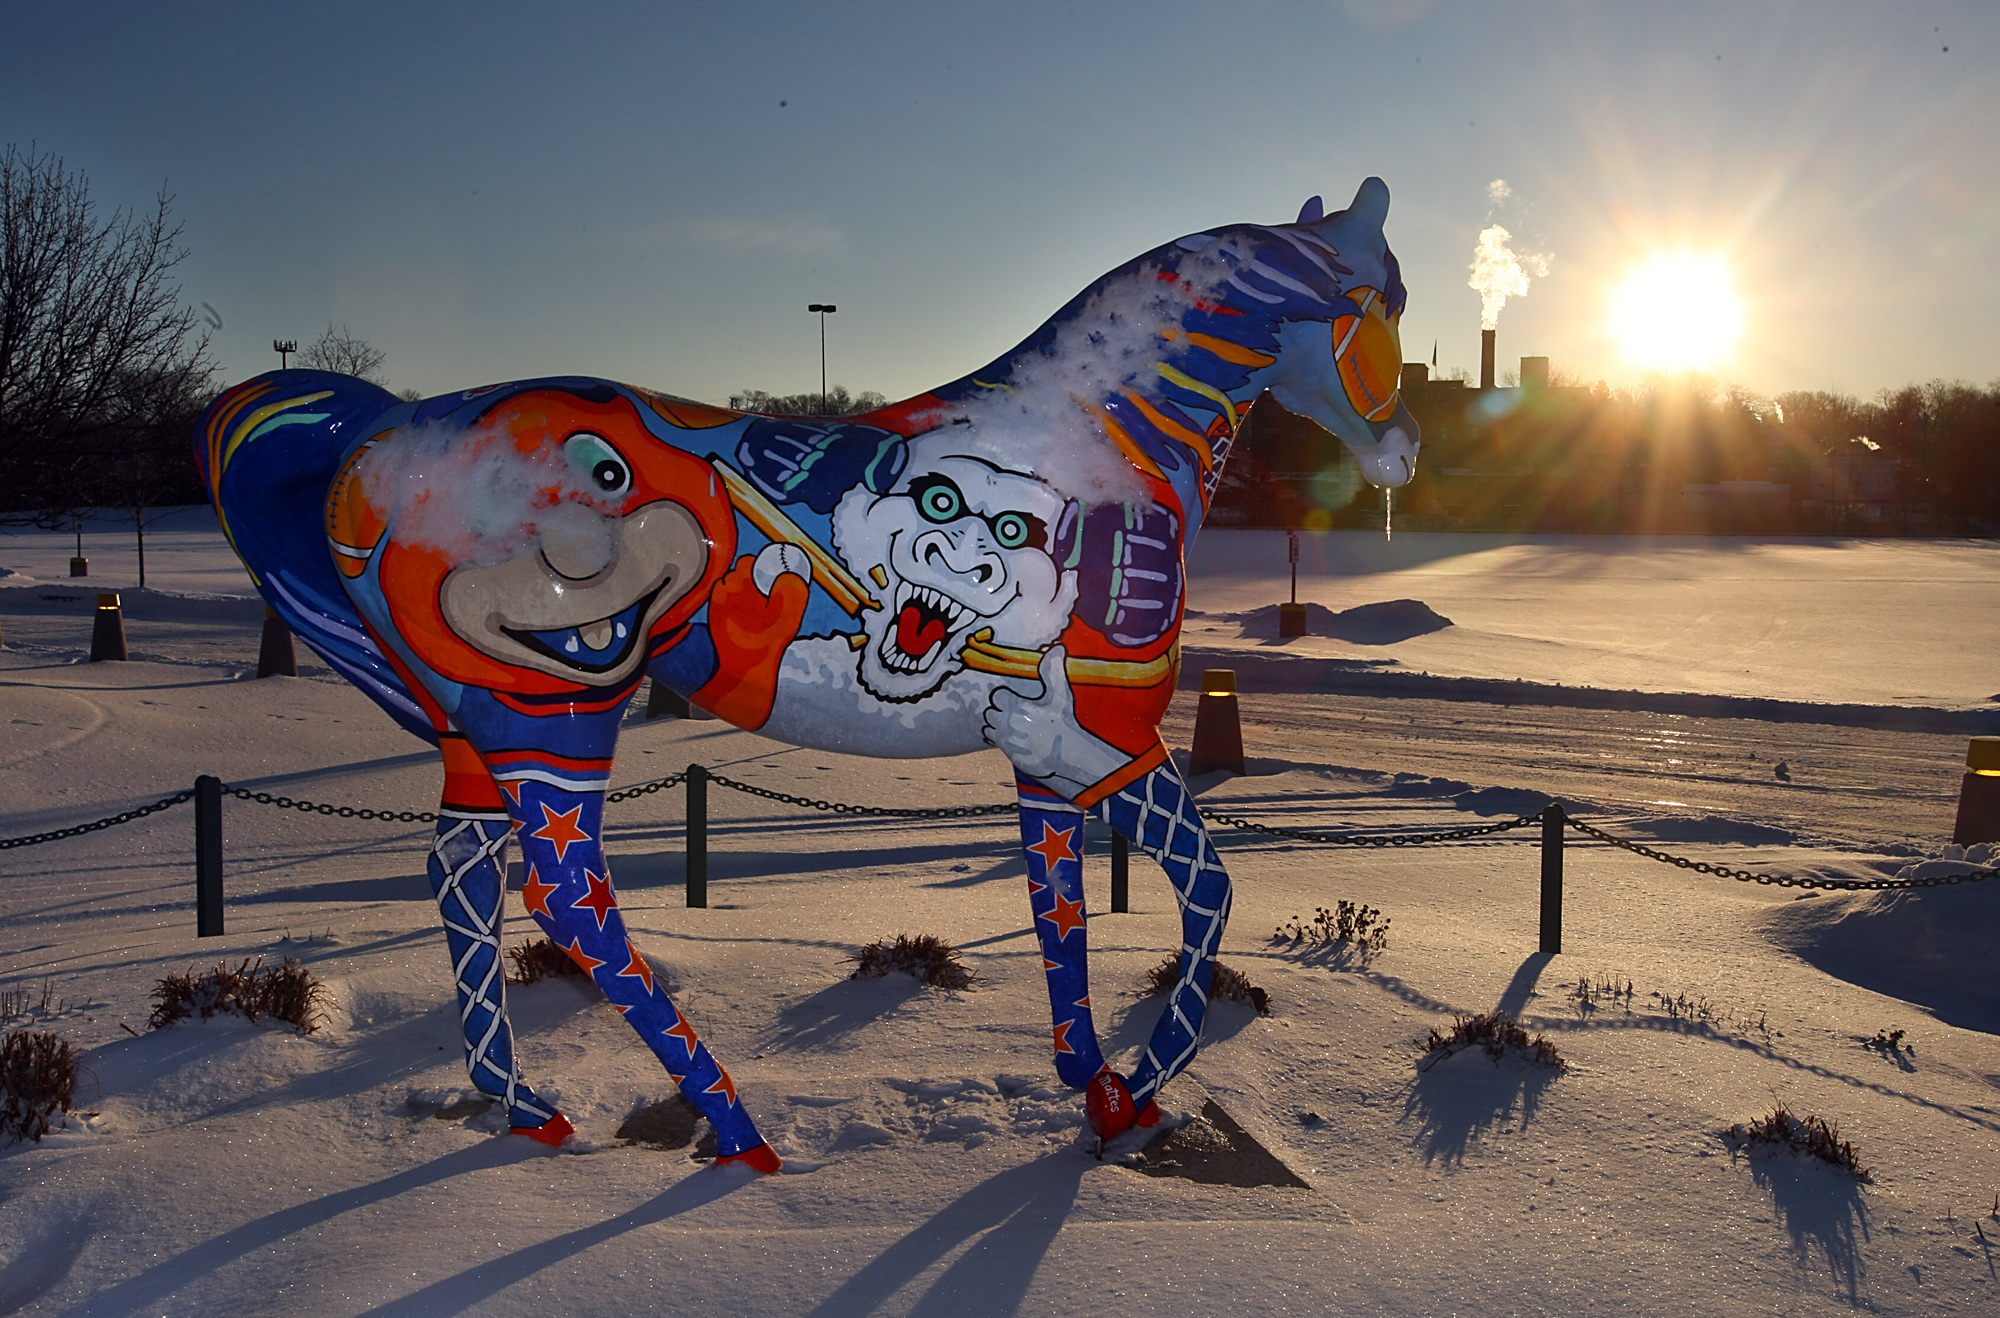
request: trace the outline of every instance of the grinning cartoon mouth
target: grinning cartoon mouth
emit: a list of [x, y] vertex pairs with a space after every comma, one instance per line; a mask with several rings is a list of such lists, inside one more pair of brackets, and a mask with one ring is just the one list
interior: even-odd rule
[[533, 631], [501, 625], [499, 630], [514, 641], [565, 666], [586, 673], [602, 673], [621, 665], [641, 637], [641, 620], [657, 596], [673, 584], [670, 577], [625, 609], [597, 621], [555, 630]]
[[893, 672], [916, 673], [930, 668], [941, 654], [949, 637], [972, 622], [978, 615], [970, 608], [930, 587], [904, 582], [899, 584], [893, 624], [878, 648], [878, 656], [885, 669]]

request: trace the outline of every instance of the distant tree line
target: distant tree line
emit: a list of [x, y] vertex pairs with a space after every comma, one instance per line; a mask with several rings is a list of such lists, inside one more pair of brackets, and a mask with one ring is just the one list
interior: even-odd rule
[[[1396, 525], [1410, 529], [1573, 532], [1927, 535], [2000, 535], [2000, 380], [1985, 387], [1945, 380], [1880, 392], [1872, 402], [1833, 392], [1791, 392], [1769, 397], [1695, 376], [1656, 379], [1630, 390], [1568, 386], [1559, 370], [1552, 386], [1479, 392], [1453, 380], [1415, 385], [1403, 395], [1424, 431], [1417, 477], [1393, 495]], [[1364, 484], [1334, 437], [1266, 400], [1259, 403], [1227, 468], [1211, 519], [1221, 524], [1380, 527], [1384, 494]]]
[[753, 389], [730, 395], [728, 405], [731, 409], [775, 415], [798, 416], [836, 416], [866, 413], [885, 406], [889, 400], [880, 393], [869, 390], [852, 396], [845, 386], [835, 385], [824, 395], [818, 392], [785, 394], [780, 395]]

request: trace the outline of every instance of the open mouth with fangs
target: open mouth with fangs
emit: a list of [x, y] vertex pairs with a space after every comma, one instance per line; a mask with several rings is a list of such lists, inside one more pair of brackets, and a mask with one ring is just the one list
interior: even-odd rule
[[580, 672], [599, 673], [609, 671], [624, 662], [640, 639], [642, 619], [658, 595], [672, 583], [669, 579], [618, 613], [596, 621], [560, 629], [533, 631], [501, 625], [500, 631], [518, 643]]
[[892, 672], [916, 673], [929, 669], [941, 655], [949, 638], [975, 620], [978, 615], [973, 610], [932, 588], [905, 582], [899, 585], [892, 625], [876, 651], [884, 668]]

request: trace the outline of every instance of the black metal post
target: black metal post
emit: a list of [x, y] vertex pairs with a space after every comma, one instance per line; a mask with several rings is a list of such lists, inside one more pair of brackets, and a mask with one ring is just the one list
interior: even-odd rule
[[694, 716], [689, 702], [677, 692], [657, 679], [651, 679], [645, 715], [648, 721], [664, 717], [671, 717], [688, 720]]
[[1562, 950], [1563, 853], [1565, 822], [1565, 812], [1560, 802], [1551, 802], [1542, 813], [1542, 854], [1539, 952], [1546, 954], [1559, 954]]
[[1129, 844], [1125, 836], [1114, 828], [1112, 839], [1111, 868], [1111, 912], [1116, 913], [1129, 913]]
[[195, 786], [197, 937], [223, 936], [224, 932], [223, 880], [223, 846], [221, 816], [222, 783], [219, 778], [209, 775], [198, 776]]
[[689, 909], [707, 908], [707, 832], [706, 789], [708, 773], [703, 766], [692, 764], [686, 771], [686, 904]]

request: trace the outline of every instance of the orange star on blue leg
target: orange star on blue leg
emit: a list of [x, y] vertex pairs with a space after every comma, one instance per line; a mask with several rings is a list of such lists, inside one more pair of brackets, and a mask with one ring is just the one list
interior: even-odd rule
[[649, 995], [654, 991], [654, 977], [652, 968], [636, 947], [628, 941], [629, 960], [627, 966], [618, 973], [618, 977], [637, 977], [642, 980]]
[[1075, 1050], [1068, 1042], [1068, 1034], [1075, 1024], [1073, 1019], [1057, 1023], [1054, 1027], [1054, 1052], [1059, 1055], [1065, 1054], [1075, 1055]]
[[1083, 902], [1079, 900], [1073, 901], [1058, 893], [1054, 910], [1043, 914], [1037, 918], [1051, 921], [1056, 927], [1058, 940], [1066, 939], [1069, 933], [1085, 926], [1086, 920], [1083, 911]]
[[595, 969], [607, 963], [590, 956], [582, 950], [580, 936], [564, 949], [570, 957], [582, 970], [586, 976], [594, 976]]
[[687, 1050], [688, 1055], [691, 1060], [700, 1041], [699, 1037], [686, 1014], [682, 1011], [673, 1027], [664, 1032], [668, 1037], [679, 1038]]
[[547, 896], [557, 890], [558, 885], [542, 883], [534, 865], [530, 864], [525, 882], [521, 891], [525, 910], [532, 914], [537, 913], [546, 918], [554, 919], [547, 903]]
[[596, 916], [597, 926], [602, 931], [609, 913], [617, 903], [608, 877], [600, 877], [586, 869], [584, 875], [588, 889], [586, 895], [571, 904], [572, 908], [589, 909]]
[[718, 1078], [715, 1083], [705, 1089], [704, 1093], [718, 1093], [725, 1094], [729, 1105], [735, 1106], [738, 1102], [737, 1092], [732, 1079], [726, 1070], [718, 1066]]
[[580, 804], [570, 811], [558, 813], [545, 803], [538, 803], [545, 817], [543, 826], [529, 834], [530, 837], [549, 841], [557, 850], [559, 864], [565, 860], [567, 847], [572, 844], [588, 841], [590, 835], [577, 825], [584, 807]]
[[1076, 832], [1075, 828], [1058, 831], [1044, 821], [1044, 836], [1040, 842], [1025, 849], [1041, 856], [1045, 864], [1045, 873], [1052, 870], [1061, 860], [1078, 860], [1076, 852], [1070, 847], [1070, 841]]

